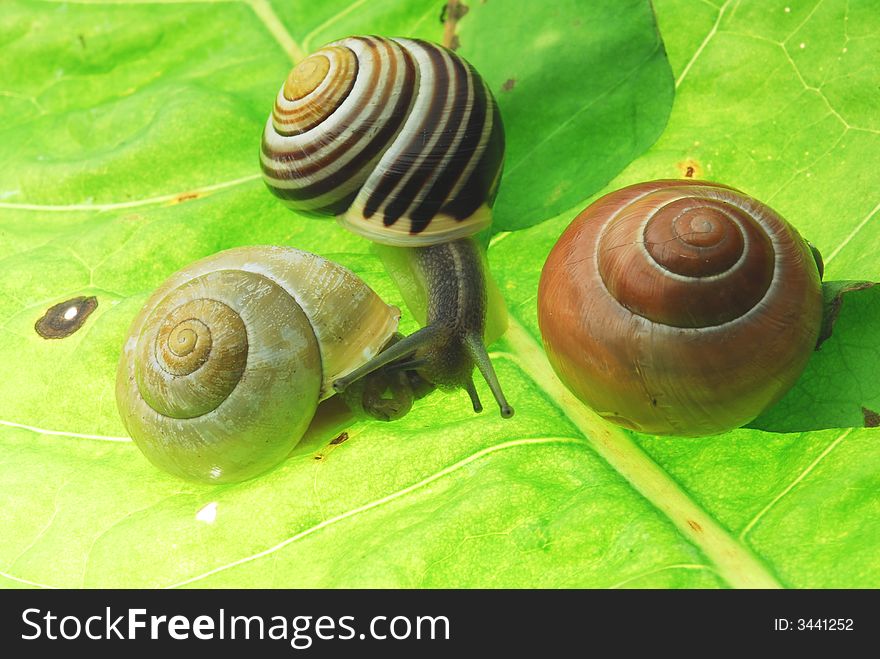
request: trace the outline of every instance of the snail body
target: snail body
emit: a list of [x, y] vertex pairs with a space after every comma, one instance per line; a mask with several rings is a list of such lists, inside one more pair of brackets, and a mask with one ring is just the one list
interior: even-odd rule
[[264, 131], [261, 148], [261, 165], [266, 186], [292, 209], [302, 213], [336, 217], [344, 227], [379, 244], [410, 251], [414, 274], [427, 296], [428, 325], [334, 383], [336, 391], [344, 391], [361, 377], [380, 370], [412, 371], [433, 385], [467, 389], [476, 412], [482, 409], [471, 375], [476, 366], [488, 383], [504, 417], [512, 414], [485, 349], [488, 274], [482, 249], [470, 236], [488, 227], [503, 165], [504, 135], [499, 109], [486, 83], [464, 59], [446, 48], [419, 40], [372, 37], [350, 37], [332, 43], [305, 58], [291, 72], [279, 92]]
[[359, 379], [384, 368], [412, 370], [429, 383], [446, 389], [463, 388], [468, 392], [475, 413], [483, 410], [472, 377], [474, 367], [478, 368], [496, 399], [502, 416], [508, 419], [514, 412], [506, 400], [485, 347], [484, 334], [488, 312], [487, 275], [480, 247], [474, 241], [460, 240], [432, 246], [412, 249], [407, 255], [412, 265], [418, 286], [423, 287], [426, 295], [426, 326], [396, 343], [357, 369], [332, 383], [335, 389], [341, 393]]
[[647, 433], [693, 436], [715, 434], [746, 424], [784, 395], [802, 373], [818, 339], [822, 316], [821, 257], [791, 226], [768, 206], [732, 188], [709, 182], [664, 180], [630, 186], [602, 197], [579, 215], [556, 243], [543, 268], [538, 292], [539, 324], [548, 358], [560, 378], [576, 396], [612, 422]]
[[172, 275], [148, 300], [132, 324], [117, 370], [117, 405], [126, 428], [144, 455], [160, 468], [187, 479], [215, 482], [246, 480], [280, 463], [297, 443], [311, 421], [319, 401], [333, 394], [332, 382], [380, 352], [396, 333], [399, 311], [383, 302], [366, 284], [342, 266], [301, 250], [278, 247], [246, 247], [228, 250], [197, 262]]

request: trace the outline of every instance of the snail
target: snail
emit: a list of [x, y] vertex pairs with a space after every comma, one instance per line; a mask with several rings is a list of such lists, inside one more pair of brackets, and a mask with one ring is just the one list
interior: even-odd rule
[[[131, 325], [118, 366], [116, 390], [117, 406], [128, 432], [146, 457], [160, 468], [190, 480], [224, 482], [249, 479], [279, 463], [298, 442], [313, 417], [319, 401], [333, 394], [331, 383], [379, 353], [395, 336], [399, 318], [398, 308], [385, 304], [365, 283], [346, 268], [308, 252], [282, 247], [242, 247], [221, 252], [192, 264], [171, 276], [153, 293]], [[382, 400], [365, 398], [365, 406], [384, 404]], [[368, 410], [381, 416], [384, 410]]]
[[327, 45], [295, 65], [280, 90], [262, 136], [261, 155], [262, 176], [269, 189], [292, 209], [305, 214], [334, 216], [348, 229], [394, 251], [404, 250], [409, 270], [423, 290], [427, 305], [427, 325], [332, 384], [342, 392], [363, 376], [378, 370], [407, 370], [440, 387], [464, 387], [476, 412], [482, 409], [472, 377], [475, 365], [486, 380], [504, 417], [512, 416], [485, 347], [488, 275], [483, 250], [471, 237], [488, 226], [503, 164], [504, 134], [498, 107], [486, 83], [466, 61], [448, 49], [419, 40], [372, 37], [350, 37]]
[[822, 256], [770, 207], [731, 187], [702, 181], [659, 180], [630, 186], [601, 197], [574, 219], [551, 251], [541, 274], [538, 295], [539, 327], [550, 363], [567, 388], [602, 416], [622, 426], [647, 433], [697, 436], [721, 433], [746, 424], [782, 397], [800, 376], [817, 342], [822, 318]]

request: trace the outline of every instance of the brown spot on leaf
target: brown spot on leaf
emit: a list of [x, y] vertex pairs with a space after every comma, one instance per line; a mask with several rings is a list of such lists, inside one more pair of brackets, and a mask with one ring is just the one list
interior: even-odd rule
[[468, 13], [469, 7], [458, 0], [448, 0], [441, 15], [444, 23], [443, 45], [452, 50], [456, 50], [460, 45], [460, 40], [455, 32], [458, 21]]
[[330, 441], [330, 445], [338, 445], [348, 440], [349, 438], [349, 434], [343, 430], [337, 437]]
[[324, 456], [322, 454], [318, 454], [314, 456], [314, 460], [319, 461], [321, 461], [322, 460]]
[[447, 4], [451, 5], [455, 5], [453, 12], [453, 17], [455, 20], [459, 20], [465, 16], [469, 12], [470, 8], [459, 0], [458, 2], [451, 2]]
[[[466, 15], [469, 10], [469, 7], [457, 1], [452, 3], [448, 1], [444, 3], [440, 13], [440, 23], [445, 24], [449, 20], [457, 20]], [[485, 4], [485, 0], [483, 0], [483, 4]]]
[[693, 529], [694, 531], [698, 532], [702, 532], [703, 530], [700, 524], [693, 520], [688, 519], [687, 522], [689, 527]]
[[199, 192], [185, 192], [177, 195], [171, 200], [170, 204], [177, 204], [185, 202], [191, 200], [200, 198], [203, 194]]
[[69, 336], [81, 328], [89, 316], [98, 306], [97, 297], [91, 297], [79, 296], [50, 307], [42, 317], [37, 320], [34, 327], [37, 333], [45, 339], [60, 339]]
[[503, 84], [501, 88], [503, 92], [507, 92], [513, 90], [515, 86], [516, 82], [516, 78], [508, 78]]
[[880, 414], [872, 410], [865, 407], [861, 408], [864, 420], [864, 426], [868, 428], [880, 427]]
[[679, 171], [682, 178], [699, 179], [703, 178], [703, 168], [701, 164], [695, 160], [689, 158], [676, 163], [676, 167]]

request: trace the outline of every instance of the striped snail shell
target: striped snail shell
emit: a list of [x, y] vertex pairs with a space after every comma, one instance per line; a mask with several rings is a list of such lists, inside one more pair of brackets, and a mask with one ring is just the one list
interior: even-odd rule
[[553, 248], [542, 271], [538, 296], [540, 329], [551, 365], [574, 394], [611, 421], [642, 432], [694, 436], [720, 433], [747, 423], [779, 399], [799, 378], [816, 344], [822, 317], [821, 257], [785, 220], [764, 204], [732, 188], [709, 182], [662, 180], [630, 186], [601, 198], [576, 217]]
[[505, 399], [485, 347], [488, 274], [482, 249], [470, 237], [488, 226], [502, 168], [504, 139], [499, 110], [486, 84], [466, 61], [443, 47], [417, 40], [374, 37], [350, 37], [328, 45], [298, 63], [284, 82], [262, 135], [261, 162], [264, 179], [270, 190], [296, 211], [336, 216], [345, 227], [376, 242], [403, 252], [413, 283], [425, 293], [427, 325], [332, 384], [341, 393], [368, 375], [404, 369], [435, 386], [466, 389], [475, 411], [483, 410], [471, 374], [478, 368], [506, 418], [514, 412]]
[[296, 445], [312, 419], [319, 401], [334, 393], [330, 383], [376, 355], [396, 333], [399, 311], [383, 302], [362, 280], [341, 266], [310, 253], [283, 247], [244, 247], [225, 251], [197, 262], [172, 275], [150, 297], [131, 326], [118, 367], [116, 392], [118, 409], [128, 431], [145, 456], [161, 469], [191, 480], [218, 482], [246, 480], [280, 463]]
[[492, 207], [501, 172], [504, 147], [503, 127], [495, 100], [484, 81], [464, 59], [440, 46], [413, 39], [370, 37], [352, 37], [331, 43], [304, 59], [292, 70], [278, 94], [262, 138], [261, 163], [264, 179], [270, 190], [294, 210], [337, 217], [345, 227], [378, 243], [405, 246], [422, 246], [447, 242], [476, 233], [490, 225]]

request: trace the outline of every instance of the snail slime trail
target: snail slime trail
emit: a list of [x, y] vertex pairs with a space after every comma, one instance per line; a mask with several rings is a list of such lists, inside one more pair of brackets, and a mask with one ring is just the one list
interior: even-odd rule
[[278, 93], [263, 134], [260, 157], [264, 180], [269, 190], [293, 210], [336, 218], [343, 227], [377, 243], [413, 250], [415, 285], [422, 287], [428, 302], [428, 326], [390, 346], [385, 352], [332, 384], [341, 393], [370, 373], [407, 371], [435, 386], [465, 388], [476, 412], [482, 409], [472, 377], [475, 366], [489, 385], [504, 418], [512, 415], [484, 346], [487, 276], [480, 251], [470, 237], [488, 227], [503, 165], [504, 135], [500, 112], [488, 86], [469, 63], [447, 48], [419, 40], [360, 36], [336, 41], [316, 51], [293, 68]]

